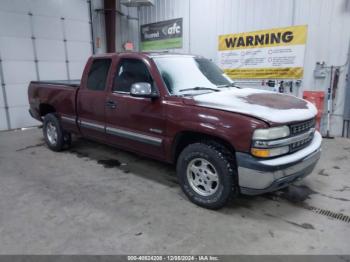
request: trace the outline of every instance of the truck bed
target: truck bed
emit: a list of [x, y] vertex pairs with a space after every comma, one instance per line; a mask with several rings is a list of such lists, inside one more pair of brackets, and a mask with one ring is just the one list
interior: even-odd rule
[[[80, 80], [52, 80], [48, 81], [31, 81], [28, 90], [28, 94], [30, 109], [30, 113], [32, 117], [42, 122], [42, 117], [49, 112], [54, 112], [61, 116], [64, 116], [70, 118], [75, 119], [76, 115], [76, 98], [80, 85]], [[77, 127], [74, 122], [65, 128], [71, 131], [75, 131]]]

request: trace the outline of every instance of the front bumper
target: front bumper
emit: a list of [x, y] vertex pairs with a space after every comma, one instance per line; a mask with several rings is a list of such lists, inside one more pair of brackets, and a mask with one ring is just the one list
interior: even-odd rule
[[242, 194], [252, 195], [256, 195], [274, 191], [286, 187], [291, 183], [304, 177], [311, 173], [320, 157], [322, 137], [319, 132], [316, 131], [313, 139], [309, 146], [292, 154], [268, 160], [264, 160], [258, 159], [246, 153], [236, 153], [238, 168], [239, 186]]

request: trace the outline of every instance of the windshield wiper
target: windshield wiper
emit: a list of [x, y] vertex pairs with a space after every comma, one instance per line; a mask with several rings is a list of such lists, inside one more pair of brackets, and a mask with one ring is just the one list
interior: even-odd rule
[[214, 88], [206, 87], [195, 87], [193, 88], [188, 88], [179, 90], [179, 92], [187, 91], [196, 90], [210, 90], [218, 92], [219, 90]]

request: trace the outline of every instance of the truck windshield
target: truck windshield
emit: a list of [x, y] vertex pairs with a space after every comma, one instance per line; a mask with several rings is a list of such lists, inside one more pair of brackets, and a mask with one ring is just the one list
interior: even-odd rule
[[220, 87], [226, 86], [230, 86], [234, 83], [229, 77], [222, 72], [222, 70], [209, 60], [204, 58], [199, 58], [191, 56], [182, 56], [161, 56], [153, 58], [163, 79], [163, 80], [167, 87], [170, 94], [175, 95], [195, 95], [210, 92], [218, 91]]

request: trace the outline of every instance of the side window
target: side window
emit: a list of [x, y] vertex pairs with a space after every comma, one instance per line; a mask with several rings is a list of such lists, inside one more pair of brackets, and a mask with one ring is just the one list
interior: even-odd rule
[[87, 89], [91, 90], [100, 91], [104, 90], [106, 85], [106, 81], [108, 73], [111, 63], [111, 59], [98, 59], [94, 60], [92, 65], [88, 74], [87, 87]]
[[120, 92], [125, 92], [129, 93], [131, 88], [131, 84], [138, 82], [146, 82], [150, 83], [153, 88], [153, 81], [151, 76], [145, 64], [141, 60], [135, 59], [122, 59], [120, 63], [115, 76], [114, 81], [113, 91]]

